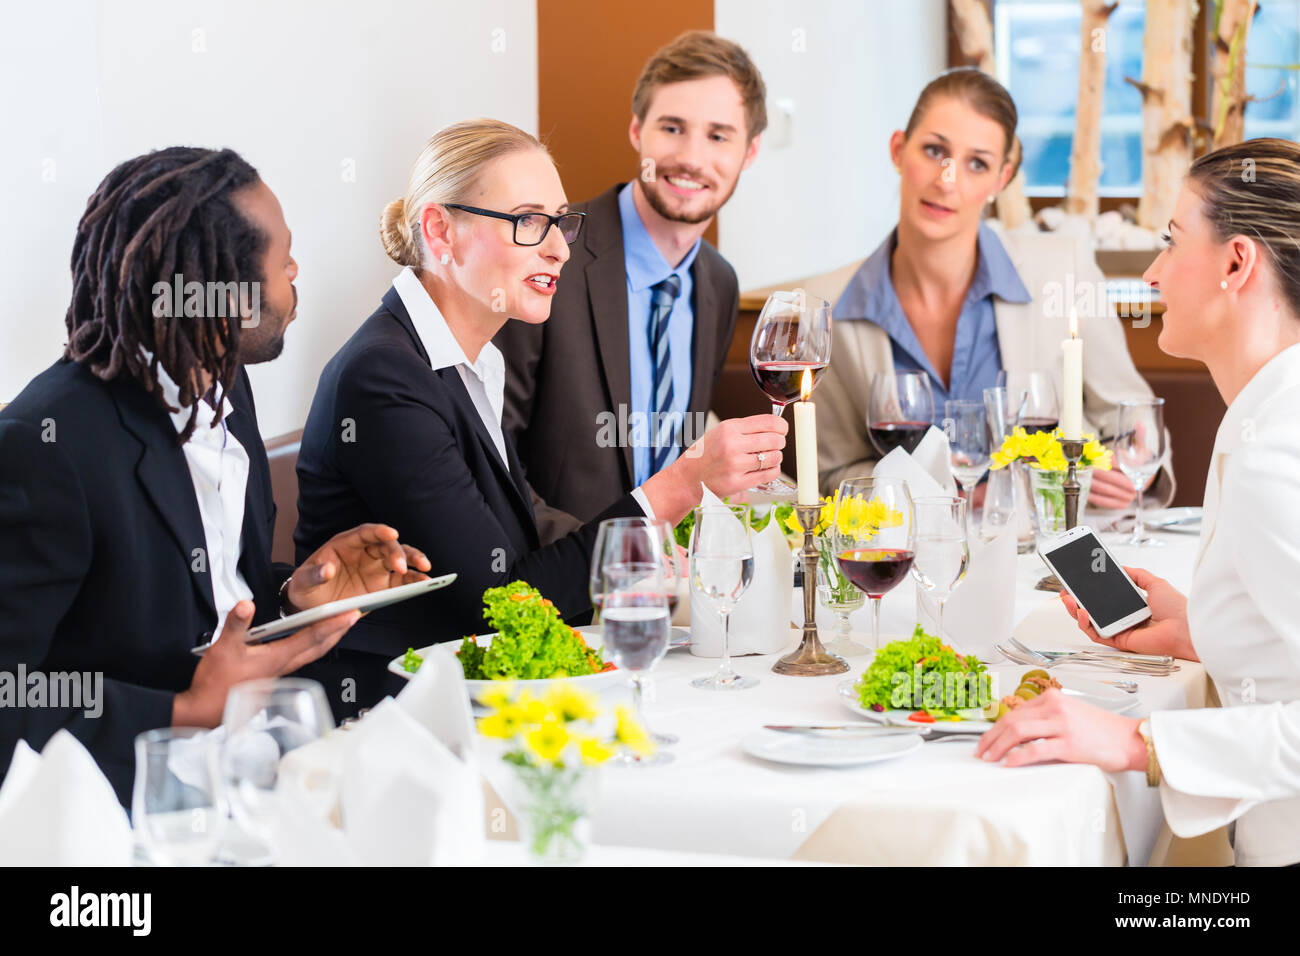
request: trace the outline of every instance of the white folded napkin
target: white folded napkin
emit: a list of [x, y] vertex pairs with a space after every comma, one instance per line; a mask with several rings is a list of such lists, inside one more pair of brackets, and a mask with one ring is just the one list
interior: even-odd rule
[[878, 461], [873, 470], [873, 476], [878, 477], [900, 478], [907, 481], [912, 497], [951, 495], [956, 494], [956, 486], [951, 473], [949, 444], [945, 435], [940, 429], [931, 426], [928, 430], [914, 453], [910, 454], [900, 447], [892, 450]]
[[0, 789], [0, 864], [11, 866], [131, 866], [133, 858], [133, 837], [129, 820], [108, 781], [82, 743], [64, 729], [54, 734], [39, 756], [23, 740], [17, 744], [9, 770]]
[[290, 865], [380, 865], [385, 866], [474, 865], [483, 854], [485, 813], [477, 750], [477, 737], [461, 667], [451, 655], [430, 655], [397, 699], [386, 698], [358, 722], [286, 757], [281, 776], [290, 758], [296, 758], [295, 773], [302, 774], [305, 761], [313, 760], [339, 773], [339, 819], [328, 822], [309, 812], [283, 822], [276, 838], [281, 862]]
[[[789, 614], [793, 589], [793, 568], [791, 551], [787, 540], [774, 519], [769, 521], [763, 531], [750, 535], [755, 559], [751, 583], [730, 614], [729, 649], [730, 654], [769, 654], [778, 652], [790, 644], [792, 637]], [[696, 593], [692, 587], [690, 596], [691, 654], [703, 657], [721, 657], [722, 626], [716, 608], [709, 599]], [[724, 504], [704, 487], [701, 506]]]

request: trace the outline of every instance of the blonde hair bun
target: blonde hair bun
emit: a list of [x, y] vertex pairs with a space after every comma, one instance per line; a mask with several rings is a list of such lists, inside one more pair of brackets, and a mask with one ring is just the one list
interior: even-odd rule
[[387, 255], [400, 265], [419, 267], [419, 257], [415, 253], [405, 215], [405, 202], [403, 198], [398, 198], [387, 204], [381, 215], [380, 230], [380, 238]]

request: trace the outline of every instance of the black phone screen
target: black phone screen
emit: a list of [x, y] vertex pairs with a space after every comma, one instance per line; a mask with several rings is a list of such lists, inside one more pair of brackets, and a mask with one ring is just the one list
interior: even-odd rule
[[1127, 578], [1119, 565], [1103, 547], [1094, 534], [1086, 534], [1048, 552], [1057, 574], [1068, 586], [1092, 620], [1095, 627], [1103, 628], [1146, 607], [1146, 601]]

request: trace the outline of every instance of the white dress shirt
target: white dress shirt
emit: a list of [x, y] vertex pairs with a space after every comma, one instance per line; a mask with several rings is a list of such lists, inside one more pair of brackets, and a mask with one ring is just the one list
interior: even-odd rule
[[1218, 430], [1206, 488], [1200, 546], [1189, 596], [1188, 615], [1192, 644], [1215, 683], [1223, 708], [1160, 712], [1151, 715], [1152, 740], [1163, 773], [1162, 802], [1171, 830], [1184, 837], [1199, 834], [1235, 821], [1234, 846], [1237, 865], [1280, 865], [1300, 862], [1300, 609], [1296, 602], [1300, 576], [1300, 344], [1282, 351], [1259, 370], [1232, 402]]
[[[457, 369], [483, 424], [508, 471], [509, 466], [502, 426], [502, 420], [505, 372], [503, 355], [491, 341], [484, 345], [476, 362], [470, 362], [414, 270], [407, 266], [394, 280], [393, 284], [427, 353], [433, 370], [453, 366]], [[631, 493], [644, 512], [653, 519], [654, 514], [642, 490], [639, 486]]]
[[[194, 432], [182, 448], [190, 474], [201, 516], [206, 546], [206, 561], [210, 575], [217, 618], [216, 629], [218, 637], [229, 612], [240, 600], [251, 599], [254, 595], [238, 569], [242, 546], [242, 529], [249, 464], [247, 452], [226, 425], [226, 420], [233, 411], [225, 395], [221, 397], [223, 420], [215, 429], [216, 409], [205, 400], [199, 400]], [[192, 409], [180, 405], [179, 389], [160, 363], [158, 367], [159, 382], [167, 404], [180, 409], [169, 414], [178, 433], [184, 431]]]

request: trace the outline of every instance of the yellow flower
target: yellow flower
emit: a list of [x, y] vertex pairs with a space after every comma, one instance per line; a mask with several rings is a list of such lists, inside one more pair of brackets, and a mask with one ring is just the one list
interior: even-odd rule
[[[822, 506], [817, 523], [813, 530], [814, 536], [820, 536], [830, 527], [834, 519], [835, 505], [838, 495], [838, 490], [833, 498], [825, 496], [821, 498]], [[784, 525], [789, 533], [802, 536], [804, 531], [799, 521], [795, 510], [791, 510], [784, 520]]]
[[593, 720], [598, 716], [599, 710], [595, 696], [581, 691], [564, 680], [554, 684], [548, 691], [544, 700], [550, 712], [557, 718], [566, 722], [578, 720]]
[[1103, 470], [1110, 470], [1112, 463], [1112, 452], [1093, 437], [1085, 445], [1083, 451], [1082, 462], [1086, 465]]
[[478, 721], [478, 728], [481, 733], [486, 736], [504, 739], [513, 739], [522, 729], [522, 714], [518, 707], [506, 704], [494, 713]]
[[850, 537], [869, 538], [874, 537], [882, 527], [894, 527], [902, 524], [902, 513], [889, 507], [878, 495], [868, 501], [856, 496], [840, 501], [835, 514], [835, 524], [840, 534]]
[[513, 689], [513, 683], [509, 681], [502, 681], [480, 695], [479, 702], [485, 706], [495, 710], [499, 710], [509, 705]]
[[637, 721], [633, 715], [631, 709], [625, 705], [617, 705], [616, 710], [616, 720], [615, 741], [642, 755], [647, 755], [654, 752], [655, 747], [653, 741], [642, 726]]
[[555, 763], [572, 738], [563, 722], [551, 720], [543, 723], [537, 728], [527, 733], [524, 738], [527, 749], [542, 763]]
[[585, 765], [597, 765], [604, 762], [614, 755], [614, 749], [597, 737], [578, 737], [580, 757]]
[[520, 712], [522, 722], [529, 724], [539, 724], [553, 716], [552, 711], [545, 701], [534, 697], [529, 691], [524, 691], [519, 696], [516, 702], [516, 706]]

